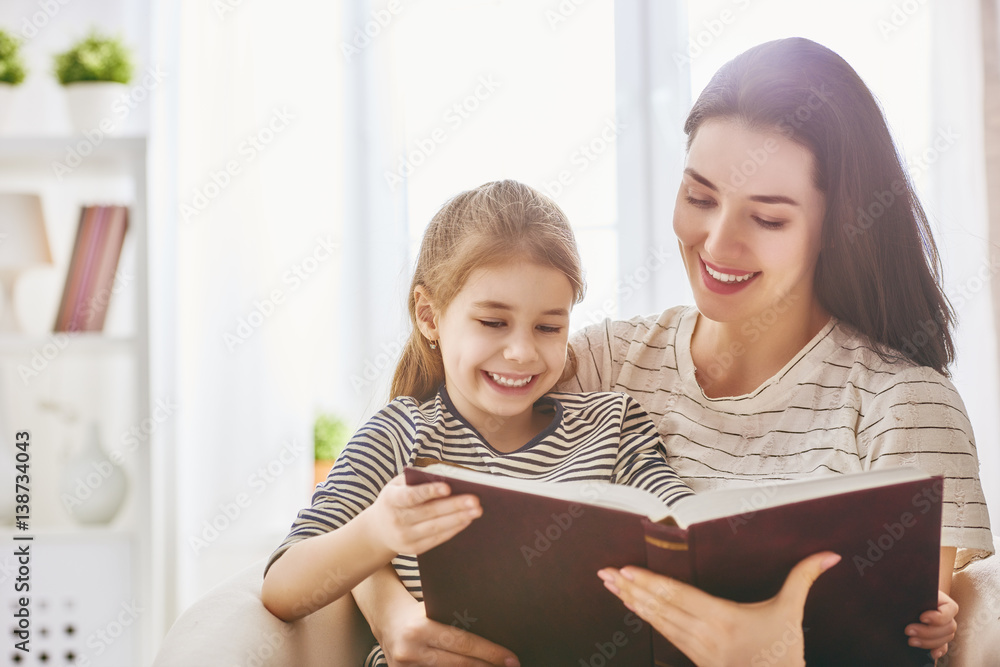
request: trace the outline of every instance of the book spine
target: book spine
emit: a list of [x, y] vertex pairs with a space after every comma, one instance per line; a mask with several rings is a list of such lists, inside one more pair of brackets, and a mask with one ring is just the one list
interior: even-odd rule
[[123, 206], [111, 206], [108, 213], [106, 237], [102, 239], [93, 289], [87, 304], [85, 305], [83, 322], [84, 330], [102, 332], [115, 281], [115, 275], [123, 245], [128, 222], [127, 208]]
[[[685, 583], [692, 583], [692, 557], [688, 531], [675, 526], [645, 520], [643, 524], [647, 554], [647, 568], [651, 571]], [[657, 667], [694, 667], [694, 663], [670, 642], [654, 629], [652, 636], [654, 663]]]
[[54, 328], [54, 332], [72, 331], [71, 324], [74, 306], [80, 287], [81, 277], [85, 260], [85, 252], [89, 239], [93, 213], [91, 207], [81, 207], [80, 217], [60, 305]]

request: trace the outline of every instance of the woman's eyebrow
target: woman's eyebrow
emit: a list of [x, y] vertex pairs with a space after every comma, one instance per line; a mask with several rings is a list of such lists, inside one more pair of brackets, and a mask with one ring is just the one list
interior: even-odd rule
[[709, 188], [714, 191], [718, 191], [718, 188], [713, 183], [693, 169], [688, 167], [684, 169], [684, 173], [696, 181]]
[[[785, 204], [795, 206], [802, 206], [799, 202], [785, 195], [753, 195], [749, 197], [751, 201], [768, 204]], [[718, 191], [718, 188], [709, 180], [692, 168], [685, 168], [684, 173], [696, 181], [714, 191]]]

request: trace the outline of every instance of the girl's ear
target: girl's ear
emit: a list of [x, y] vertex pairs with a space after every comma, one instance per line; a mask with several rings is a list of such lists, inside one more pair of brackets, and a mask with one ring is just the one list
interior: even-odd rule
[[439, 337], [437, 322], [438, 318], [438, 314], [436, 309], [430, 298], [429, 291], [422, 285], [417, 285], [414, 289], [414, 296], [416, 323], [422, 335], [430, 341], [436, 341]]

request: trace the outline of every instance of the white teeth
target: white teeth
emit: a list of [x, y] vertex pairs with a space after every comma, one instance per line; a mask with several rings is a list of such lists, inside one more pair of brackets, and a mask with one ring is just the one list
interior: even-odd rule
[[495, 373], [489, 372], [491, 378], [500, 385], [508, 387], [522, 387], [529, 383], [533, 376], [529, 376], [525, 378], [518, 380], [506, 377]]
[[753, 272], [738, 276], [719, 272], [714, 270], [705, 263], [705, 267], [707, 271], [712, 277], [721, 282], [743, 282], [755, 276], [757, 273]]

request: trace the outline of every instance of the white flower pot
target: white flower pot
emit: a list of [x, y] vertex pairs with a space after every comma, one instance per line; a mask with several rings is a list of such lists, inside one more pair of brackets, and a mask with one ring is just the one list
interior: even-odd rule
[[120, 114], [115, 114], [115, 103], [129, 90], [125, 84], [114, 82], [106, 82], [86, 81], [64, 85], [70, 118], [75, 131], [81, 133], [92, 133], [97, 130], [104, 134], [113, 135], [120, 133], [123, 123]]
[[6, 131], [7, 121], [12, 105], [16, 87], [10, 83], [0, 82], [0, 132]]

